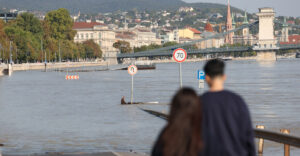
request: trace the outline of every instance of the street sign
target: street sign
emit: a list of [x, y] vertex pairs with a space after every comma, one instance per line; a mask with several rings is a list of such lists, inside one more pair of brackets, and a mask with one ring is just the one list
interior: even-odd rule
[[198, 70], [197, 75], [197, 79], [200, 80], [205, 80], [205, 72], [200, 70]]
[[133, 78], [136, 73], [137, 73], [138, 69], [135, 65], [130, 65], [128, 68], [128, 73], [131, 75], [132, 79], [131, 77], [132, 82], [131, 89], [131, 104], [133, 104], [133, 90], [134, 82], [134, 78]]
[[200, 89], [204, 89], [204, 85], [205, 87], [204, 83], [205, 84], [204, 81], [205, 80], [199, 80], [199, 87]]
[[134, 75], [136, 74], [138, 70], [136, 66], [134, 65], [130, 65], [128, 68], [128, 73], [133, 76]]
[[180, 49], [176, 49], [173, 53], [173, 59], [178, 62], [180, 63], [185, 61], [187, 57], [187, 53], [184, 49], [178, 48]]
[[177, 62], [179, 63], [179, 77], [180, 87], [182, 87], [182, 76], [181, 63], [185, 61], [187, 57], [187, 52], [183, 49], [179, 48], [179, 49], [174, 50], [173, 55], [173, 59]]

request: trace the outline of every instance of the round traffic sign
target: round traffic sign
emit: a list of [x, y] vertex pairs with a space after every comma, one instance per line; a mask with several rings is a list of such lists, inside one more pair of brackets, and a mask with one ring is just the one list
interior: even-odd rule
[[136, 74], [138, 70], [136, 66], [134, 65], [130, 65], [128, 68], [128, 73], [131, 75], [135, 75]]
[[178, 48], [180, 49], [176, 49], [173, 53], [173, 59], [178, 62], [180, 63], [185, 61], [187, 57], [187, 53], [184, 49]]

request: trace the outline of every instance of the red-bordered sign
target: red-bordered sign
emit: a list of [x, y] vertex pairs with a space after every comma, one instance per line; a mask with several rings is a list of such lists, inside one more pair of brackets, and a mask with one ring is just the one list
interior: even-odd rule
[[180, 63], [185, 61], [187, 57], [187, 53], [184, 49], [180, 48], [178, 49], [176, 49], [173, 53], [173, 59], [178, 62]]
[[128, 73], [133, 76], [134, 75], [137, 73], [138, 69], [135, 65], [130, 65], [128, 68]]

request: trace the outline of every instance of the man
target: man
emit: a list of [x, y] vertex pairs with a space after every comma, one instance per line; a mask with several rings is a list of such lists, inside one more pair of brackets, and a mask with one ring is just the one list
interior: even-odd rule
[[226, 79], [226, 75], [224, 73], [225, 65], [223, 61], [218, 59], [212, 59], [207, 62], [204, 68], [206, 75], [206, 81], [210, 88], [208, 92], [204, 93], [202, 97], [203, 105], [203, 128], [204, 150], [204, 156], [255, 156], [255, 149], [253, 131], [250, 115], [247, 107], [243, 99], [238, 95], [230, 91], [224, 89], [224, 83]]

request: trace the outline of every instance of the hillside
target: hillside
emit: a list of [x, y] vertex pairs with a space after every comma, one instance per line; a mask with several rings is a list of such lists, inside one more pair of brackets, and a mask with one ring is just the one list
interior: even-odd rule
[[0, 4], [1, 8], [16, 8], [21, 10], [25, 9], [26, 10], [32, 10], [47, 11], [56, 9], [61, 8], [66, 8], [72, 13], [80, 11], [83, 13], [87, 13], [110, 12], [121, 10], [123, 11], [130, 10], [135, 8], [139, 10], [148, 10], [171, 9], [175, 9], [181, 6], [191, 6], [196, 7], [202, 9], [222, 9], [222, 10], [226, 9], [225, 5], [209, 3], [187, 3], [180, 0], [0, 0]]
[[185, 4], [185, 3], [179, 0], [0, 0], [0, 6], [8, 8], [14, 8], [30, 10], [34, 10], [47, 11], [60, 8], [66, 8], [72, 12], [78, 12], [79, 10], [84, 13], [110, 12], [121, 10], [129, 10], [135, 8], [143, 10], [146, 9], [150, 10], [155, 9], [160, 9], [176, 7]]

